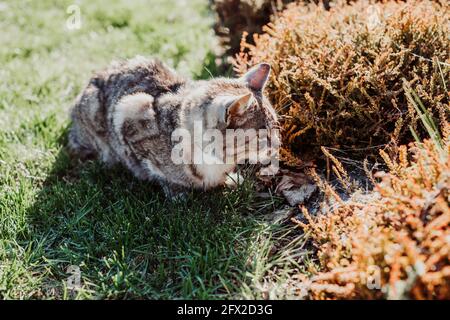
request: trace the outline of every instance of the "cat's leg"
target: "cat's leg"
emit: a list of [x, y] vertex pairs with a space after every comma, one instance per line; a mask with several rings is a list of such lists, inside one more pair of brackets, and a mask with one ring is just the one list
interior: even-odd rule
[[71, 112], [72, 125], [69, 134], [68, 141], [69, 148], [72, 153], [78, 155], [83, 160], [88, 158], [92, 158], [98, 154], [95, 146], [93, 134], [89, 129], [90, 125], [89, 116], [90, 110], [92, 107], [92, 102], [97, 103], [97, 89], [90, 84], [77, 98], [77, 100]]
[[90, 83], [80, 96], [79, 96], [71, 114], [72, 122], [72, 127], [69, 136], [69, 148], [83, 159], [97, 157], [107, 166], [111, 166], [117, 162], [117, 160], [107, 141], [108, 135], [106, 121], [106, 114], [107, 110], [103, 108], [99, 98], [100, 94], [100, 90], [94, 83]]
[[95, 148], [89, 143], [90, 139], [86, 133], [82, 131], [82, 130], [77, 123], [73, 123], [71, 128], [69, 132], [68, 143], [69, 150], [71, 154], [78, 156], [81, 160], [85, 160], [95, 158], [97, 154]]
[[227, 173], [227, 177], [225, 181], [225, 185], [230, 188], [234, 189], [236, 188], [244, 182], [244, 177], [238, 172], [232, 172], [228, 174]]
[[152, 167], [152, 162], [147, 159], [148, 153], [146, 150], [148, 142], [159, 136], [158, 127], [155, 121], [155, 113], [153, 109], [154, 97], [145, 93], [137, 93], [122, 97], [117, 104], [113, 106], [112, 110], [109, 115], [109, 121], [113, 124], [112, 129], [114, 133], [112, 143], [113, 148], [120, 157], [122, 162], [132, 171], [134, 175], [141, 179], [146, 179], [152, 175], [152, 170], [148, 166]]
[[160, 181], [160, 184], [162, 188], [167, 199], [169, 199], [172, 201], [181, 201], [186, 199], [189, 193], [189, 189], [186, 187], [174, 184], [172, 184], [166, 181]]

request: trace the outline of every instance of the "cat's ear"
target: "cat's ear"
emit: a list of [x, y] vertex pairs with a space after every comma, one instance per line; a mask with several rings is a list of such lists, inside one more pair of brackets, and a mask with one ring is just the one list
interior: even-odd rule
[[219, 111], [218, 117], [219, 121], [225, 123], [229, 122], [232, 117], [243, 114], [251, 104], [253, 94], [249, 92], [249, 93], [243, 95], [237, 96], [223, 96], [217, 98], [216, 103], [218, 106], [218, 113]]
[[237, 115], [243, 114], [248, 107], [249, 107], [251, 98], [252, 98], [252, 93], [249, 93], [242, 95], [235, 98], [228, 104], [227, 109], [227, 118], [230, 117]]
[[265, 63], [260, 63], [250, 69], [247, 73], [243, 75], [240, 79], [245, 82], [247, 86], [253, 90], [258, 91], [262, 91], [267, 82], [270, 72], [271, 68], [269, 64]]

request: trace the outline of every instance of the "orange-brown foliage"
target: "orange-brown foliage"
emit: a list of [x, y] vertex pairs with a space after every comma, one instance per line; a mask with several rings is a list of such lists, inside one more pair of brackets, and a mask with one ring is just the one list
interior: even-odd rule
[[324, 191], [331, 197], [337, 198], [340, 204], [337, 208], [329, 209], [327, 214], [312, 218], [304, 208], [302, 213], [308, 218], [308, 223], [296, 222], [311, 235], [314, 244], [317, 248], [320, 268], [312, 278], [306, 280], [310, 298], [318, 299], [335, 298], [379, 298], [450, 299], [450, 156], [450, 140], [447, 135], [441, 148], [429, 140], [419, 143], [411, 144], [408, 150], [405, 146], [399, 148], [398, 160], [394, 160], [384, 155], [391, 168], [390, 173], [377, 173], [380, 181], [376, 183], [375, 192], [354, 201], [344, 202], [325, 185]]
[[442, 122], [449, 121], [449, 95], [445, 83], [449, 83], [449, 55], [448, 22], [450, 18], [450, 10], [437, 2], [428, 1], [388, 2], [371, 4], [367, 1], [359, 1], [350, 5], [345, 3], [335, 4], [329, 12], [320, 5], [291, 4], [275, 21], [264, 28], [266, 34], [254, 36], [255, 46], [242, 40], [241, 51], [234, 62], [237, 73], [244, 73], [250, 66], [263, 61], [269, 62], [273, 68], [267, 92], [282, 117], [284, 149], [282, 153], [285, 161], [294, 161], [300, 154], [303, 158], [306, 152], [316, 156], [320, 151], [320, 146], [331, 146], [344, 149], [363, 149], [365, 153], [377, 150], [369, 147], [387, 144], [393, 145], [411, 138], [409, 125], [417, 130], [418, 117], [404, 95], [401, 78], [405, 79], [415, 87], [420, 97], [431, 113]]

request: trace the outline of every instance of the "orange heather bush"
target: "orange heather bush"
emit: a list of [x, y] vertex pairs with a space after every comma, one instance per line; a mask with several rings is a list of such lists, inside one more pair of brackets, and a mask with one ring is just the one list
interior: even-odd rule
[[447, 122], [449, 115], [449, 94], [444, 82], [449, 80], [450, 60], [449, 53], [448, 22], [450, 18], [450, 10], [438, 2], [427, 1], [389, 2], [371, 4], [367, 1], [360, 1], [350, 4], [335, 2], [329, 12], [319, 5], [290, 4], [273, 23], [267, 24], [264, 35], [254, 35], [254, 46], [243, 39], [240, 53], [234, 62], [237, 73], [243, 73], [251, 66], [264, 60], [273, 66], [268, 92], [273, 103], [282, 117], [284, 150], [282, 154], [287, 162], [296, 160], [300, 153], [303, 159], [308, 154], [315, 156], [320, 153], [320, 146], [328, 146], [348, 150], [362, 149], [365, 153], [376, 150], [375, 146], [388, 144], [392, 146], [411, 140], [409, 125], [417, 130], [418, 117], [404, 95], [401, 78], [415, 86], [419, 95], [431, 114]]
[[[339, 298], [377, 298], [450, 299], [450, 156], [450, 139], [447, 134], [441, 145], [426, 139], [423, 143], [412, 143], [408, 150], [404, 145], [399, 148], [398, 160], [394, 160], [381, 151], [390, 169], [390, 173], [379, 173], [375, 176], [382, 180], [375, 184], [375, 193], [371, 193], [356, 200], [342, 201], [326, 182], [321, 182], [322, 187], [329, 196], [335, 199], [341, 205], [329, 210], [327, 214], [312, 218], [305, 208], [303, 212], [309, 223], [296, 222], [312, 237], [313, 244], [317, 247], [320, 269], [305, 282], [310, 298], [316, 299]], [[449, 133], [449, 126], [447, 122], [443, 131]]]

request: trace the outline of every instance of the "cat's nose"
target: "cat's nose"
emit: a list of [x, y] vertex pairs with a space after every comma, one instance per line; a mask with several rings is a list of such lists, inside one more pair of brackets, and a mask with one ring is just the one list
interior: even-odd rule
[[265, 62], [258, 64], [258, 69], [259, 67], [262, 71], [266, 72], [270, 71], [271, 67], [270, 64], [269, 64]]

